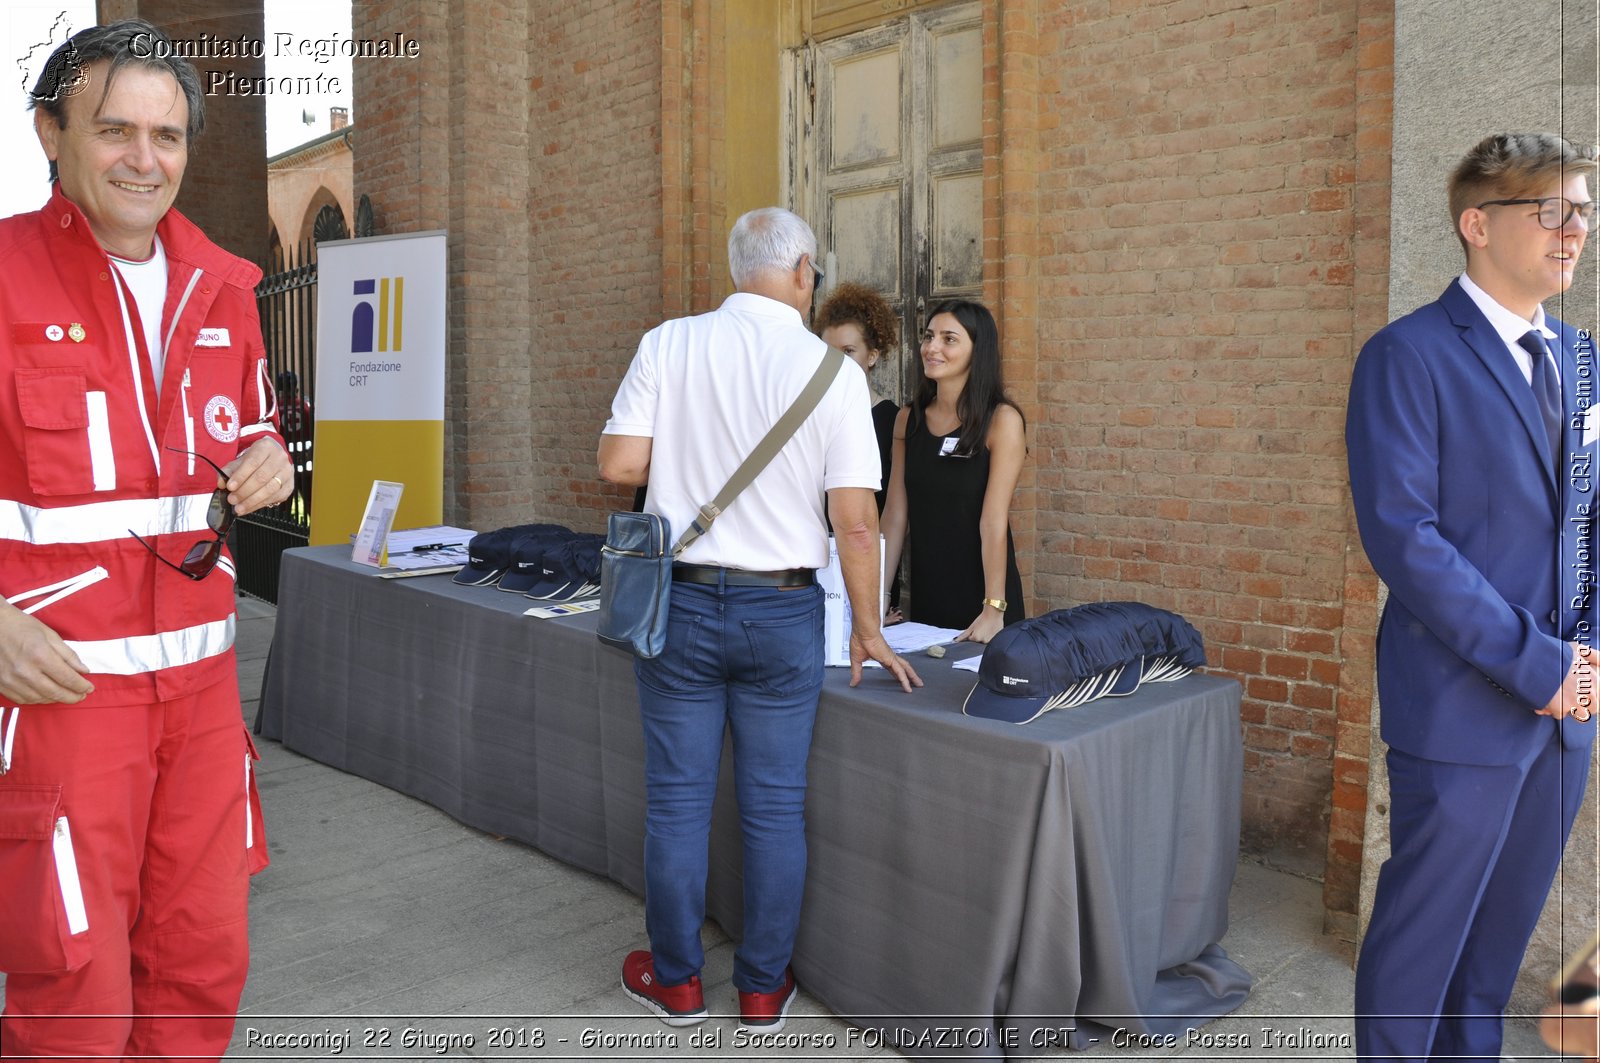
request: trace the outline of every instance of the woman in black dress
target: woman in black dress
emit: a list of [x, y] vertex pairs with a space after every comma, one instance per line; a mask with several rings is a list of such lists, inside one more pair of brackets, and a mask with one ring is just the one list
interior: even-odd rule
[[[872, 406], [871, 411], [880, 452], [882, 486], [876, 494], [879, 514], [883, 514], [890, 477], [893, 430], [898, 408], [894, 401], [881, 395], [872, 385], [871, 372], [886, 354], [891, 354], [897, 349], [898, 327], [894, 311], [878, 292], [863, 285], [846, 282], [836, 286], [815, 314], [813, 325], [823, 340], [852, 359], [868, 374]], [[890, 585], [888, 593], [889, 609], [884, 618], [885, 624], [899, 621], [899, 581], [893, 569], [888, 569]]]
[[890, 491], [882, 521], [889, 568], [893, 572], [909, 536], [911, 601], [910, 620], [962, 631], [957, 639], [987, 643], [1005, 625], [1023, 618], [1022, 590], [1009, 525], [1009, 510], [1026, 452], [1024, 417], [1005, 393], [1001, 374], [998, 332], [992, 314], [978, 302], [959, 299], [934, 306], [923, 335], [912, 403], [900, 411], [895, 424]]

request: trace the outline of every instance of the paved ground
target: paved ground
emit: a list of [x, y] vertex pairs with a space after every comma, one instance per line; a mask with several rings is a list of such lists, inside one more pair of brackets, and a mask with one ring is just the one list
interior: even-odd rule
[[[738, 1040], [729, 942], [715, 925], [707, 925], [705, 985], [713, 1019], [696, 1029], [671, 1031], [623, 996], [617, 986], [622, 957], [645, 942], [639, 898], [603, 879], [564, 865], [524, 845], [482, 834], [417, 801], [262, 741], [259, 777], [273, 866], [252, 881], [252, 964], [231, 1055], [243, 1058], [860, 1059], [899, 1057], [802, 994], [779, 1046]], [[1197, 1044], [1102, 1046], [1087, 1052], [1045, 1050], [1042, 1055], [1076, 1058], [1180, 1057], [1207, 1060], [1350, 1057], [1352, 969], [1337, 943], [1321, 934], [1320, 884], [1243, 860], [1231, 896], [1231, 928], [1222, 945], [1258, 979], [1251, 997], [1239, 1011], [1201, 1029]], [[245, 600], [240, 608], [240, 678], [246, 719], [253, 719], [274, 618], [272, 607]], [[1505, 1044], [1508, 1059], [1549, 1058], [1528, 1018], [1514, 1018]]]

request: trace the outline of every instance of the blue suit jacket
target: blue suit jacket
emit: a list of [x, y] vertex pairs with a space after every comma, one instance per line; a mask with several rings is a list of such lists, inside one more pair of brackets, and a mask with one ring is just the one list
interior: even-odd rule
[[1555, 475], [1535, 397], [1496, 331], [1456, 281], [1439, 299], [1388, 325], [1365, 344], [1354, 369], [1346, 425], [1350, 477], [1361, 541], [1390, 594], [1378, 635], [1378, 672], [1382, 737], [1391, 747], [1427, 759], [1466, 764], [1509, 764], [1534, 751], [1558, 725], [1568, 746], [1591, 744], [1597, 725], [1534, 715], [1558, 691], [1570, 663], [1568, 640], [1594, 643], [1597, 633], [1595, 569], [1595, 445], [1581, 442], [1595, 394], [1596, 367], [1593, 340], [1551, 317], [1546, 324], [1560, 335], [1551, 345], [1560, 360], [1564, 403], [1561, 474]]

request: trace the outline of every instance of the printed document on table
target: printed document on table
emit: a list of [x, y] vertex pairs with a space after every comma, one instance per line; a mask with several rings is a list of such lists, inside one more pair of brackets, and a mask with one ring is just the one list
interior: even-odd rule
[[392, 578], [452, 572], [457, 571], [469, 561], [467, 543], [477, 534], [472, 530], [443, 525], [392, 531], [388, 537], [387, 565], [378, 573], [381, 577]]
[[941, 628], [913, 622], [906, 622], [882, 628], [886, 643], [897, 653], [904, 654], [920, 652], [934, 645], [952, 642], [960, 633], [960, 629]]
[[522, 615], [541, 618], [554, 618], [575, 615], [598, 610], [601, 602], [598, 597], [576, 599], [565, 603], [552, 603], [527, 609]]
[[[885, 640], [894, 652], [903, 656], [924, 651], [930, 646], [949, 643], [960, 633], [959, 629], [940, 628], [912, 622], [905, 622], [882, 628]], [[878, 662], [870, 660], [864, 662], [865, 667], [882, 667]]]
[[455, 546], [466, 546], [477, 533], [473, 530], [445, 525], [436, 525], [419, 528], [390, 530], [387, 542], [389, 553], [421, 552]]

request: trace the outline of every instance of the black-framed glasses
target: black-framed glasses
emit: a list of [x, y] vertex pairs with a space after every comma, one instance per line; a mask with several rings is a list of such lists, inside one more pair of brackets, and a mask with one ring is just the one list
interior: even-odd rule
[[1565, 226], [1576, 211], [1586, 228], [1593, 228], [1596, 214], [1596, 204], [1593, 200], [1577, 203], [1563, 197], [1544, 197], [1491, 200], [1478, 204], [1477, 209], [1492, 205], [1537, 205], [1540, 225], [1549, 230], [1558, 230]]
[[[207, 507], [207, 525], [215, 534], [213, 539], [199, 541], [189, 550], [181, 564], [174, 564], [166, 559], [138, 534], [129, 529], [129, 533], [159, 561], [190, 579], [198, 581], [210, 574], [220, 559], [223, 545], [236, 516], [235, 509], [227, 502], [228, 490], [225, 483], [213, 492]], [[228, 477], [221, 468], [203, 455], [179, 448], [167, 447], [169, 451], [198, 458], [211, 466], [225, 482]]]

